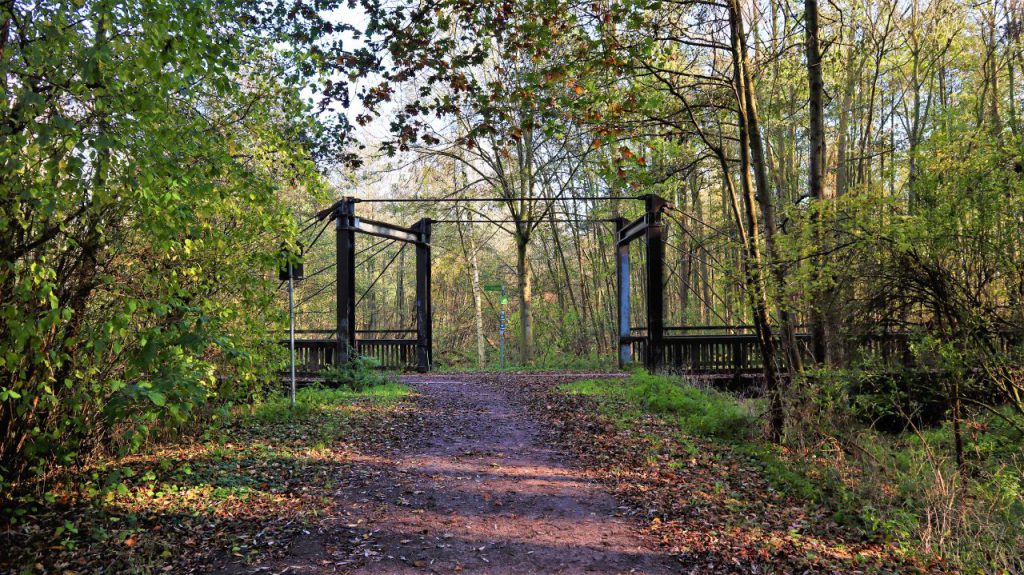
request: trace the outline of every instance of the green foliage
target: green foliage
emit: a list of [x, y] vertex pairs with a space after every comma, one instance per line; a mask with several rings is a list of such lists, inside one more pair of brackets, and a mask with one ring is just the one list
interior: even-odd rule
[[915, 369], [871, 370], [858, 369], [849, 373], [851, 402], [849, 411], [860, 421], [880, 430], [897, 433], [907, 430], [914, 426], [931, 426], [940, 422], [947, 416], [947, 397], [944, 391], [941, 378], [938, 374]]
[[647, 412], [657, 414], [677, 424], [685, 432], [700, 436], [727, 439], [742, 439], [751, 436], [755, 419], [734, 397], [718, 391], [701, 389], [684, 384], [669, 376], [661, 376], [638, 372], [624, 379], [583, 380], [564, 385], [560, 388], [566, 393], [583, 395], [598, 396]]
[[281, 355], [268, 333], [280, 326], [272, 278], [278, 242], [295, 234], [294, 218], [282, 200], [283, 190], [317, 189], [320, 181], [299, 137], [317, 133], [295, 86], [281, 83], [285, 66], [268, 41], [244, 32], [246, 2], [140, 0], [120, 3], [70, 0], [5, 4], [0, 10], [6, 37], [0, 63], [4, 85], [0, 101], [0, 345], [0, 490], [6, 496], [32, 475], [56, 465], [79, 464], [99, 449], [123, 453], [137, 448], [156, 431], [167, 431], [211, 412], [213, 406], [248, 397], [277, 369]]
[[[924, 547], [940, 553], [968, 572], [997, 572], [1019, 568], [1019, 561], [1005, 552], [1024, 543], [1022, 481], [1024, 474], [1022, 420], [1009, 405], [994, 411], [969, 410], [960, 423], [965, 444], [964, 468], [957, 465], [952, 421], [945, 417], [944, 383], [936, 383], [936, 375], [913, 370], [880, 376], [877, 371], [828, 372], [823, 370], [797, 386], [813, 397], [817, 385], [824, 391], [846, 382], [853, 402], [823, 400], [793, 403], [788, 441], [792, 453], [755, 447], [767, 478], [781, 490], [801, 494], [828, 507], [835, 521], [911, 549]], [[780, 471], [773, 459], [783, 463]]]
[[868, 455], [862, 480], [856, 486], [857, 495], [865, 504], [866, 510], [874, 513], [884, 530], [906, 541], [919, 540], [954, 558], [956, 563], [971, 572], [995, 572], [1006, 569], [1012, 570], [1021, 568], [1020, 557], [1008, 551], [1024, 545], [1024, 460], [1021, 455], [1024, 439], [1018, 427], [1022, 421], [1009, 408], [998, 413], [980, 416], [964, 423], [972, 430], [968, 436], [968, 461], [971, 471], [967, 476], [961, 473], [953, 456], [951, 423], [914, 433], [908, 433], [895, 437], [869, 434], [860, 441]]
[[330, 367], [322, 370], [319, 375], [324, 385], [343, 388], [354, 391], [362, 391], [387, 384], [390, 380], [380, 369], [380, 362], [374, 357], [358, 357], [345, 364]]
[[[1024, 233], [1024, 180], [1021, 176], [1024, 154], [1019, 140], [993, 136], [991, 131], [951, 112], [938, 129], [915, 151], [915, 176], [907, 182], [906, 198], [890, 197], [877, 190], [837, 199], [821, 210], [794, 208], [792, 232], [782, 239], [792, 261], [803, 261], [793, 277], [794, 297], [832, 293], [828, 306], [841, 311], [834, 319], [843, 321], [843, 335], [851, 345], [844, 358], [849, 366], [866, 362], [866, 369], [906, 367], [928, 373], [940, 372], [949, 376], [935, 386], [953, 402], [969, 392], [1012, 404], [1024, 412], [1022, 380], [1018, 370], [1022, 357], [1024, 262], [1020, 256], [1020, 239]], [[894, 331], [911, 336], [905, 342], [885, 348], [877, 337]], [[819, 246], [817, 226], [829, 227], [829, 246]], [[825, 278], [826, 285], [814, 286], [812, 277]], [[824, 250], [829, 257], [814, 259], [809, 256]], [[806, 301], [806, 307], [821, 306], [822, 301]], [[827, 268], [819, 274], [818, 264]]]

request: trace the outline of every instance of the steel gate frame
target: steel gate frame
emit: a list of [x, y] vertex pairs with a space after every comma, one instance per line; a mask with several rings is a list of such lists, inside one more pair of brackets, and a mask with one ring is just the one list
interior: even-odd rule
[[[615, 234], [619, 343], [618, 363], [624, 368], [633, 362], [632, 345], [638, 342], [644, 342], [644, 363], [647, 370], [656, 371], [664, 366], [664, 260], [665, 252], [664, 241], [663, 212], [670, 203], [653, 193], [633, 198], [645, 201], [645, 214], [632, 222], [620, 217], [615, 219]], [[416, 257], [416, 369], [421, 372], [429, 372], [433, 363], [433, 348], [431, 286], [431, 233], [434, 220], [425, 217], [409, 228], [357, 216], [355, 208], [360, 199], [348, 196], [316, 215], [321, 220], [331, 217], [336, 221], [336, 344], [334, 364], [351, 361], [357, 348], [355, 315], [356, 310], [355, 267], [355, 235], [360, 233], [415, 245]], [[630, 267], [629, 244], [642, 237], [645, 241], [647, 290], [646, 297], [647, 336], [631, 336]]]
[[[644, 365], [651, 372], [661, 369], [664, 364], [664, 230], [661, 216], [669, 203], [663, 198], [654, 194], [639, 196], [645, 201], [645, 214], [629, 224], [623, 217], [616, 221], [616, 264], [618, 307], [619, 345], [619, 367], [624, 368], [633, 362], [632, 345], [637, 342], [645, 342]], [[646, 253], [647, 304], [646, 309], [647, 335], [640, 337], [631, 336], [630, 272], [631, 268], [629, 249], [630, 243], [642, 237], [645, 241]]]
[[411, 227], [407, 228], [384, 222], [359, 217], [355, 212], [355, 205], [360, 201], [353, 197], [346, 197], [320, 213], [333, 216], [336, 221], [336, 308], [337, 314], [335, 364], [341, 364], [352, 360], [357, 345], [356, 341], [355, 236], [360, 233], [415, 245], [416, 285], [415, 309], [416, 313], [416, 339], [417, 371], [426, 372], [430, 370], [432, 358], [431, 249], [430, 245], [432, 222], [431, 218], [423, 218]]

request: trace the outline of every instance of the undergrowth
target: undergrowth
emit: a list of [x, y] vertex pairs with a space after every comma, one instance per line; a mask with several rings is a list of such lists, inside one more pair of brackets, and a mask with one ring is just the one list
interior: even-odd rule
[[964, 469], [958, 469], [953, 453], [952, 434], [949, 423], [926, 429], [912, 429], [900, 434], [886, 434], [863, 428], [847, 441], [847, 452], [822, 453], [817, 459], [815, 473], [835, 474], [852, 495], [847, 497], [860, 503], [859, 519], [884, 536], [948, 558], [965, 571], [983, 573], [1024, 573], [1024, 477], [1024, 441], [1019, 430], [1006, 424], [1004, 417], [1012, 417], [1008, 412], [1001, 415], [977, 414], [969, 421], [968, 460]]
[[249, 422], [266, 423], [281, 423], [299, 421], [308, 421], [311, 417], [348, 408], [355, 401], [390, 402], [404, 397], [410, 393], [410, 388], [396, 382], [384, 380], [381, 384], [363, 388], [357, 391], [347, 388], [331, 388], [318, 385], [297, 389], [295, 404], [291, 403], [290, 397], [284, 394], [276, 394], [259, 403], [240, 411], [240, 416]]
[[863, 529], [911, 549], [945, 558], [953, 566], [969, 573], [1024, 573], [1024, 488], [1024, 420], [1010, 408], [967, 408], [963, 412], [964, 466], [956, 463], [953, 426], [943, 410], [922, 419], [922, 397], [895, 393], [879, 393], [849, 398], [860, 382], [843, 371], [820, 372], [792, 387], [788, 441], [793, 460], [811, 477], [826, 487], [839, 519], [858, 522]]
[[822, 506], [836, 523], [861, 533], [864, 537], [888, 541], [906, 553], [938, 556], [965, 573], [1024, 573], [1024, 438], [1010, 411], [975, 414], [969, 423], [968, 469], [958, 470], [953, 459], [952, 436], [947, 424], [927, 429], [912, 428], [900, 434], [882, 433], [858, 422], [841, 393], [815, 388], [813, 407], [791, 408], [789, 431], [782, 446], [764, 442], [759, 417], [765, 408], [764, 401], [745, 399], [714, 390], [697, 388], [673, 377], [649, 375], [641, 372], [624, 379], [586, 380], [560, 385], [561, 392], [594, 397], [602, 413], [620, 428], [632, 428], [641, 417], [654, 416], [677, 427], [684, 454], [688, 436], [704, 438], [747, 458], [776, 491]]
[[362, 356], [337, 366], [332, 366], [321, 371], [319, 375], [324, 386], [334, 388], [341, 388], [356, 391], [361, 391], [387, 384], [390, 380], [386, 374], [380, 371], [381, 364], [378, 358]]
[[237, 407], [214, 427], [199, 435], [151, 445], [133, 456], [96, 460], [85, 469], [71, 470], [46, 488], [44, 495], [18, 498], [16, 507], [5, 509], [0, 541], [10, 552], [0, 553], [0, 573], [42, 573], [55, 572], [98, 573], [206, 572], [227, 554], [249, 561], [284, 549], [285, 542], [304, 535], [329, 505], [352, 441], [380, 440], [388, 433], [399, 404], [412, 390], [395, 382], [381, 379], [379, 384], [360, 389], [313, 387], [298, 390], [294, 407], [282, 392], [255, 404]]

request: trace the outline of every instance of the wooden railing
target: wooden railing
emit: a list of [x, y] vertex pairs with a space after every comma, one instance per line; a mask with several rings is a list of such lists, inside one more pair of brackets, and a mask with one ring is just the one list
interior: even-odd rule
[[[705, 333], [688, 335], [666, 335], [663, 339], [664, 356], [662, 363], [666, 369], [704, 374], [742, 374], [757, 373], [764, 369], [756, 335], [751, 330], [746, 333], [736, 332], [750, 329], [743, 326], [725, 326], [719, 327], [699, 326], [691, 328], [665, 328], [677, 332], [701, 331]], [[851, 346], [853, 361], [872, 358], [891, 368], [913, 365], [914, 361], [911, 345], [911, 336], [907, 333], [883, 333], [860, 336]], [[629, 345], [633, 362], [644, 366], [648, 347], [648, 335], [639, 327], [629, 338], [622, 338], [622, 342]], [[809, 333], [797, 333], [796, 337], [798, 350], [806, 366], [812, 364], [811, 337]], [[1005, 333], [1000, 335], [996, 345], [1005, 353], [1020, 345], [1024, 335]], [[734, 333], [706, 333], [717, 329]]]
[[[756, 334], [714, 334], [712, 335], [668, 335], [663, 338], [664, 352], [663, 365], [670, 370], [711, 374], [727, 374], [758, 373], [764, 368]], [[630, 345], [634, 363], [641, 365], [645, 363], [647, 348], [647, 336], [633, 336], [623, 340]], [[809, 359], [809, 346], [810, 336], [806, 334], [797, 334], [797, 342], [801, 353]]]
[[416, 340], [404, 339], [364, 339], [356, 341], [356, 350], [361, 356], [377, 358], [384, 369], [397, 370], [402, 370], [415, 368], [417, 363], [416, 346]]
[[[362, 356], [377, 358], [383, 369], [394, 370], [404, 370], [416, 367], [416, 340], [410, 339], [356, 339], [356, 352]], [[314, 375], [322, 369], [333, 365], [336, 351], [336, 344], [335, 340], [317, 339], [295, 339], [296, 359], [296, 370], [300, 375], [307, 376]], [[287, 339], [280, 342], [287, 347], [289, 343]]]
[[[295, 354], [296, 372], [301, 375], [312, 375], [324, 368], [333, 364], [336, 347], [335, 341], [315, 339], [295, 339]], [[287, 339], [280, 343], [286, 347], [290, 344]]]

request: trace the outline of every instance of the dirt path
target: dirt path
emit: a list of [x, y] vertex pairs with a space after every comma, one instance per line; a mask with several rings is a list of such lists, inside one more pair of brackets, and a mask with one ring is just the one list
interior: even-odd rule
[[563, 455], [549, 448], [540, 427], [493, 382], [473, 376], [424, 376], [405, 379], [420, 392], [424, 416], [419, 437], [404, 447], [363, 460], [364, 481], [341, 496], [352, 500], [344, 506], [351, 514], [298, 548], [284, 564], [267, 570], [294, 573], [351, 572], [361, 574], [463, 573], [510, 574], [556, 573], [561, 574], [677, 574], [681, 564], [639, 535], [641, 529], [601, 486], [567, 464]]

